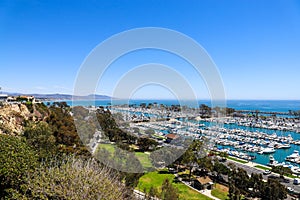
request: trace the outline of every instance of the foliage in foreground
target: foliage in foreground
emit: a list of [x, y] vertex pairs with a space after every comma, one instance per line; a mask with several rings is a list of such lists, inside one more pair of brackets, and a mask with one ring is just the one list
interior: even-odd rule
[[25, 141], [21, 138], [13, 136], [3, 135], [0, 134], [0, 196], [5, 196], [9, 191], [14, 190], [18, 190], [21, 184], [24, 183], [24, 179], [27, 173], [33, 172], [37, 164], [37, 156], [33, 150], [29, 147]]
[[25, 195], [15, 194], [15, 199], [70, 199], [74, 200], [91, 199], [111, 200], [120, 199], [134, 199], [127, 194], [129, 194], [126, 187], [121, 183], [116, 175], [113, 175], [109, 169], [101, 166], [93, 159], [85, 160], [72, 157], [59, 162], [57, 161], [52, 163], [48, 166], [43, 165], [37, 170], [26, 178], [26, 185], [23, 186], [23, 191]]

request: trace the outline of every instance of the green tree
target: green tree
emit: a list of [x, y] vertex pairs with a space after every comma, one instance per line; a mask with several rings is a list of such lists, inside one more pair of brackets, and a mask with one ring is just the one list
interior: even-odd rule
[[280, 166], [272, 166], [272, 170], [270, 171], [277, 173], [279, 173], [282, 178], [284, 175], [291, 175], [292, 173], [291, 169], [286, 167]]
[[162, 191], [161, 194], [161, 199], [166, 200], [177, 200], [179, 196], [178, 194], [178, 190], [173, 186], [169, 179], [165, 179], [162, 185], [161, 190]]
[[149, 190], [148, 196], [151, 197], [148, 199], [151, 199], [153, 197], [157, 197], [158, 195], [158, 193], [157, 188], [156, 188], [152, 186], [151, 186]]
[[222, 174], [227, 175], [229, 172], [230, 171], [228, 167], [227, 167], [223, 164], [221, 163], [217, 160], [216, 159], [213, 166], [213, 170], [216, 171], [218, 176], [220, 176]]
[[147, 151], [151, 148], [149, 147], [154, 147], [158, 145], [157, 141], [146, 136], [145, 136], [138, 138], [138, 139], [137, 143], [141, 151]]
[[155, 131], [152, 129], [146, 129], [145, 131], [145, 135], [146, 134], [150, 136], [155, 134]]
[[188, 166], [189, 166], [189, 171], [190, 171], [189, 175], [190, 179], [192, 174], [192, 169], [197, 163], [200, 164], [204, 164], [200, 162], [199, 161], [199, 155], [200, 157], [199, 152], [205, 153], [203, 151], [203, 145], [202, 141], [198, 140], [194, 140], [192, 143], [184, 153], [179, 159], [179, 162]]
[[260, 174], [252, 173], [251, 176], [249, 183], [249, 188], [253, 188], [253, 192], [252, 192], [249, 194], [253, 197], [260, 197], [261, 195], [262, 190], [264, 185], [263, 180], [262, 174]]
[[219, 155], [222, 159], [227, 159], [228, 155], [226, 152], [220, 152]]
[[56, 150], [56, 140], [49, 125], [45, 122], [38, 122], [37, 124], [33, 123], [30, 123], [26, 128], [24, 132], [24, 136], [27, 138], [27, 143], [31, 146], [36, 149], [38, 153], [40, 158], [45, 158], [54, 154], [55, 154]]
[[263, 188], [261, 194], [261, 198], [265, 200], [282, 200], [287, 198], [287, 191], [285, 187], [281, 184], [280, 183], [278, 180], [274, 179], [268, 179], [268, 181]]
[[212, 113], [210, 112], [212, 111], [211, 107], [208, 106], [204, 104], [202, 104], [199, 106], [200, 112], [201, 117], [210, 117]]
[[37, 156], [34, 150], [29, 146], [24, 139], [18, 137], [5, 135], [0, 135], [0, 196], [4, 196], [8, 195], [8, 192], [13, 190], [18, 191], [24, 182], [25, 177], [34, 170], [37, 165]]
[[81, 155], [90, 156], [90, 152], [88, 152], [87, 148], [83, 145], [78, 134], [77, 133], [75, 125], [73, 116], [71, 114], [71, 107], [66, 104], [68, 103], [64, 102], [54, 102], [49, 108], [50, 115], [46, 118], [46, 121], [50, 127], [56, 140], [56, 144], [58, 145], [58, 149], [61, 153], [65, 153], [69, 154], [74, 153]]
[[241, 198], [240, 190], [233, 184], [229, 184], [229, 191], [228, 196], [230, 200], [240, 200]]

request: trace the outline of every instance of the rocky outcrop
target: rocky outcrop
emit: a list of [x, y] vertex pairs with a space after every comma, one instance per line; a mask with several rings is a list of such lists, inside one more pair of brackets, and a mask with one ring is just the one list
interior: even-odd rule
[[[29, 106], [25, 104], [6, 104], [1, 106], [0, 107], [0, 134], [20, 135], [23, 134], [24, 128], [26, 121], [39, 121], [44, 120], [47, 115], [47, 108], [45, 109], [44, 107], [44, 112], [38, 107], [42, 106], [36, 104], [30, 105], [30, 109], [28, 109]], [[29, 111], [32, 110], [31, 112]]]

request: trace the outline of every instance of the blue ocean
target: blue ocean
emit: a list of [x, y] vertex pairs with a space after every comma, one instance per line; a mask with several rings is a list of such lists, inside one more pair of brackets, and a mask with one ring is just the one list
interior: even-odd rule
[[[287, 112], [290, 110], [295, 111], [300, 110], [300, 100], [227, 100], [226, 105], [228, 107], [233, 108], [237, 110], [254, 110], [252, 111], [258, 110], [268, 112]], [[100, 106], [107, 106], [113, 104], [119, 105], [124, 104], [134, 104], [138, 105], [142, 103], [153, 103], [155, 102], [159, 104], [170, 105], [177, 105], [179, 104], [183, 106], [186, 105], [186, 106], [195, 107], [195, 102], [187, 100], [180, 102], [176, 100], [138, 100], [112, 100], [107, 100], [85, 101], [65, 101], [70, 105], [77, 106], [75, 105], [87, 106], [91, 105]], [[205, 104], [211, 106], [211, 100], [199, 100], [197, 105]]]

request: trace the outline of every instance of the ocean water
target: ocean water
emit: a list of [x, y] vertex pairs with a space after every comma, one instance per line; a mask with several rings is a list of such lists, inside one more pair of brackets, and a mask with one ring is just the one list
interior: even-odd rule
[[[226, 100], [226, 106], [238, 110], [254, 110], [252, 111], [258, 110], [268, 112], [272, 111], [275, 112], [287, 112], [290, 110], [295, 111], [300, 109], [300, 100]], [[204, 104], [211, 106], [211, 100], [198, 100], [198, 105], [193, 101], [186, 100], [180, 102], [176, 100], [153, 100], [129, 100], [131, 101], [123, 100], [107, 100], [85, 101], [65, 101], [70, 105], [74, 105], [74, 106], [78, 105], [85, 106], [93, 105], [98, 106], [106, 106], [112, 104], [116, 105], [127, 104], [134, 104], [138, 105], [142, 103], [153, 103], [155, 102], [159, 104], [169, 105], [179, 105], [183, 106], [185, 105], [191, 107], [195, 107]]]
[[[228, 100], [226, 106], [238, 110], [257, 110], [269, 112], [289, 112], [289, 110], [296, 111], [300, 110], [300, 100]], [[168, 105], [177, 105], [180, 103], [175, 100], [132, 100], [128, 101], [124, 100], [114, 100], [113, 102], [110, 100], [99, 100], [95, 101], [66, 101], [69, 105], [78, 106], [76, 105], [87, 106], [93, 105], [96, 106], [121, 105], [122, 104], [134, 104], [138, 105], [142, 103], [154, 103]], [[283, 131], [271, 130], [265, 129], [240, 126], [236, 124], [225, 124], [224, 127], [231, 129], [236, 129], [236, 128], [254, 132], [256, 131], [263, 132], [269, 134], [275, 133], [279, 136], [288, 136], [289, 134], [296, 140], [300, 140], [300, 133], [293, 132], [289, 131]], [[280, 162], [284, 162], [284, 160], [288, 155], [292, 154], [294, 150], [300, 151], [300, 146], [291, 144], [291, 148], [287, 149], [280, 149], [276, 150], [276, 152], [272, 154], [276, 160]], [[269, 155], [265, 154], [261, 155], [256, 153], [252, 153], [246, 152], [250, 155], [255, 155], [256, 157], [255, 162], [266, 165], [269, 161]], [[185, 101], [181, 102], [180, 106], [187, 105], [185, 106], [195, 107], [201, 104], [205, 104], [211, 107], [211, 102], [208, 100], [199, 100], [198, 105], [194, 105], [192, 101]], [[225, 148], [230, 148], [228, 147], [222, 147]]]

